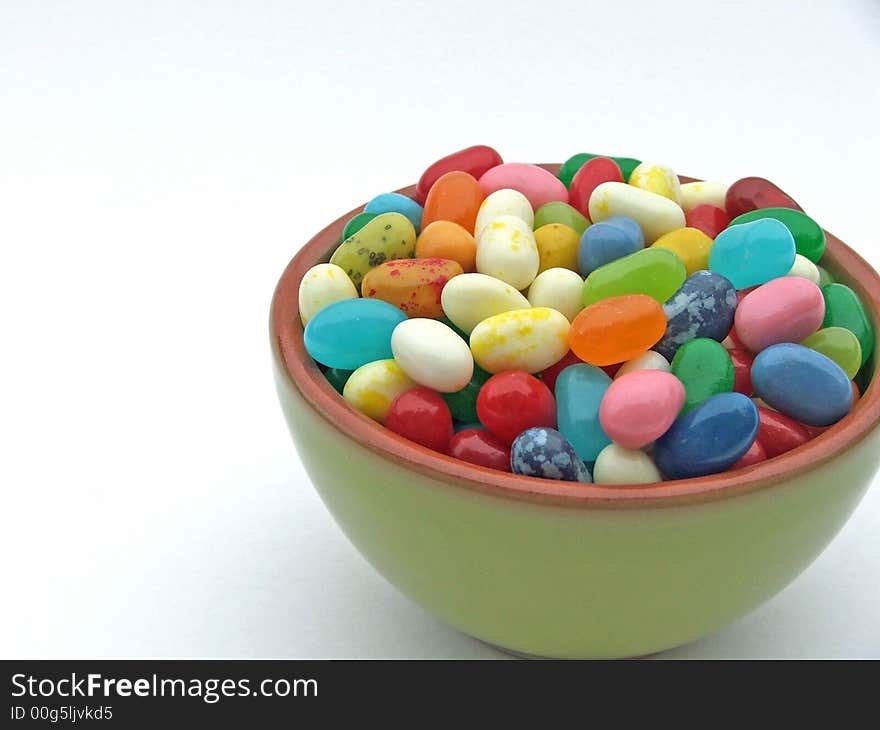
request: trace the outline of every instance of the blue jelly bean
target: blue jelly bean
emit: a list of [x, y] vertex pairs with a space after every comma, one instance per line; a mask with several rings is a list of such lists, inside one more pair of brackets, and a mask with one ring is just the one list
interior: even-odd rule
[[789, 229], [780, 221], [768, 218], [728, 227], [715, 238], [709, 257], [709, 269], [727, 278], [738, 290], [765, 283], [773, 279], [784, 276], [791, 270], [795, 260], [796, 248], [794, 239]]
[[592, 483], [591, 474], [570, 443], [559, 431], [545, 427], [534, 427], [522, 432], [514, 441], [511, 448], [511, 470], [516, 474], [557, 480]]
[[853, 390], [849, 377], [839, 365], [823, 354], [798, 344], [783, 343], [770, 346], [759, 353], [751, 367], [751, 377], [755, 394], [772, 407], [798, 421], [813, 426], [827, 426], [835, 423], [849, 413], [853, 402]]
[[759, 428], [759, 417], [757, 408], [752, 400], [743, 394], [732, 392], [715, 394], [692, 410], [676, 419], [668, 431], [655, 442], [652, 454], [657, 466], [667, 479], [681, 479], [718, 473], [727, 470], [747, 452], [754, 442]]
[[581, 275], [586, 276], [594, 270], [606, 264], [633, 253], [644, 247], [644, 237], [641, 229], [635, 220], [621, 216], [615, 216], [604, 221], [596, 223], [587, 228], [582, 235], [578, 253], [578, 265]]
[[354, 370], [367, 363], [377, 360], [392, 358], [391, 337], [394, 327], [408, 318], [400, 309], [379, 299], [361, 298], [340, 301], [321, 309], [307, 324], [304, 334], [305, 348], [313, 359], [331, 368]]
[[667, 319], [667, 328], [663, 338], [652, 348], [671, 361], [679, 347], [696, 338], [708, 338], [721, 342], [729, 334], [733, 326], [737, 302], [736, 290], [731, 282], [719, 274], [707, 271], [697, 271], [689, 277], [682, 286], [663, 306]]
[[413, 225], [417, 234], [420, 233], [423, 212], [423, 208], [413, 200], [399, 193], [383, 193], [375, 197], [366, 205], [364, 212], [378, 215], [383, 213], [394, 212], [404, 215]]
[[595, 461], [600, 451], [611, 442], [601, 426], [599, 419], [599, 409], [602, 399], [611, 383], [611, 378], [600, 368], [587, 364], [577, 364], [565, 368], [558, 376], [555, 386], [555, 394], [557, 405], [557, 418], [559, 431], [570, 441], [580, 458], [586, 462]]

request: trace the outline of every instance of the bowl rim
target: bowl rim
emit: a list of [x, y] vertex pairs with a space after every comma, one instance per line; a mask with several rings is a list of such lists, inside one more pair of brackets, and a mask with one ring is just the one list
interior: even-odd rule
[[[394, 433], [349, 406], [332, 387], [305, 349], [298, 305], [299, 284], [307, 270], [317, 263], [326, 262], [339, 240], [347, 220], [363, 210], [363, 204], [336, 219], [310, 239], [289, 262], [277, 284], [270, 308], [270, 336], [273, 355], [285, 381], [299, 391], [303, 401], [334, 428], [361, 446], [401, 466], [450, 485], [509, 499], [585, 509], [666, 507], [731, 498], [780, 484], [823, 464], [862, 441], [880, 422], [880, 385], [876, 376], [880, 350], [880, 337], [872, 354], [874, 371], [869, 387], [846, 417], [800, 447], [772, 459], [736, 471], [680, 480], [630, 485], [581, 484], [516, 475], [471, 464], [426, 448]], [[880, 320], [880, 276], [864, 259], [835, 236], [826, 231], [827, 251], [835, 269], [847, 272], [848, 285], [857, 293], [875, 326]], [[416, 184], [395, 191], [411, 197], [415, 195]], [[539, 165], [556, 175], [560, 164], [544, 163]], [[682, 183], [700, 179], [680, 176]]]

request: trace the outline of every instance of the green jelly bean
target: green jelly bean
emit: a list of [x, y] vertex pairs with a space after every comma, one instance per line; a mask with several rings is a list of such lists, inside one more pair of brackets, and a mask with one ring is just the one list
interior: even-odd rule
[[341, 394], [342, 394], [345, 385], [351, 375], [355, 371], [335, 368], [330, 368], [324, 372], [324, 376], [335, 390]]
[[832, 274], [828, 270], [818, 264], [816, 267], [819, 272], [820, 279], [819, 282], [819, 286], [823, 287], [836, 281]]
[[561, 181], [565, 184], [566, 188], [570, 188], [571, 182], [574, 176], [587, 161], [596, 157], [608, 157], [616, 162], [620, 168], [625, 182], [628, 182], [633, 170], [642, 162], [633, 158], [619, 157], [589, 153], [579, 153], [574, 155], [564, 162], [560, 168], [558, 176]]
[[573, 207], [563, 201], [552, 201], [540, 206], [535, 213], [533, 229], [535, 230], [547, 224], [556, 223], [565, 225], [575, 230], [580, 236], [590, 225], [589, 220]]
[[330, 258], [330, 263], [340, 266], [348, 275], [359, 290], [364, 275], [371, 269], [387, 261], [411, 257], [415, 249], [416, 235], [413, 225], [405, 216], [395, 212], [389, 212], [378, 215], [367, 223], [356, 233], [343, 241]]
[[615, 260], [592, 271], [585, 280], [582, 298], [585, 307], [606, 298], [633, 294], [644, 294], [652, 297], [663, 305], [683, 284], [687, 276], [686, 268], [679, 257], [667, 249], [650, 247]]
[[717, 341], [707, 338], [696, 338], [686, 343], [678, 349], [672, 361], [670, 370], [684, 385], [686, 395], [682, 413], [688, 412], [710, 397], [719, 393], [732, 392], [734, 385], [734, 366], [728, 351]]
[[343, 241], [347, 239], [359, 231], [370, 221], [375, 218], [377, 214], [362, 212], [355, 216], [347, 222], [343, 231], [342, 238]]
[[475, 365], [472, 379], [462, 390], [452, 393], [441, 394], [455, 420], [466, 422], [478, 422], [476, 406], [477, 398], [482, 386], [492, 375]]
[[814, 263], [818, 263], [821, 259], [826, 247], [826, 239], [824, 231], [814, 220], [801, 211], [787, 208], [762, 208], [745, 213], [731, 220], [731, 226], [769, 218], [780, 221], [788, 228], [795, 240], [796, 252], [804, 256]]
[[838, 364], [847, 374], [851, 379], [856, 376], [862, 364], [862, 353], [859, 341], [855, 334], [843, 327], [832, 326], [820, 329], [801, 342], [803, 346], [814, 350], [823, 354]]
[[621, 157], [611, 157], [617, 163], [621, 170], [625, 182], [629, 182], [632, 172], [640, 165], [642, 161], [633, 158]]
[[866, 363], [874, 351], [875, 339], [875, 333], [870, 320], [861, 302], [855, 292], [848, 286], [838, 283], [832, 283], [821, 288], [825, 301], [825, 314], [822, 327], [842, 327], [851, 331], [857, 338], [861, 347], [861, 364]]

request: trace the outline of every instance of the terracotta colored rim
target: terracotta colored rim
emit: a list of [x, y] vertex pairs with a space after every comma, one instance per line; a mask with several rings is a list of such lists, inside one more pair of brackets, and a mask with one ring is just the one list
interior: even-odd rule
[[[703, 477], [641, 485], [597, 485], [555, 481], [509, 474], [463, 462], [423, 447], [383, 428], [380, 424], [352, 409], [334, 390], [305, 350], [298, 308], [298, 288], [303, 275], [313, 265], [327, 260], [339, 241], [346, 221], [362, 210], [362, 205], [334, 221], [310, 240], [289, 263], [277, 285], [271, 306], [270, 329], [273, 351], [283, 365], [286, 376], [316, 412], [346, 436], [383, 457], [418, 472], [453, 485], [508, 498], [580, 508], [660, 507], [727, 498], [772, 486], [826, 462], [865, 438], [880, 422], [880, 385], [876, 376], [848, 416], [800, 448], [766, 462], [736, 471]], [[880, 276], [868, 263], [836, 237], [827, 233], [827, 250], [823, 264], [852, 287], [864, 303], [874, 324], [880, 321]], [[415, 185], [398, 190], [405, 195], [414, 196]], [[557, 174], [559, 164], [543, 164], [544, 168]], [[879, 347], [875, 347], [872, 365], [876, 371]]]

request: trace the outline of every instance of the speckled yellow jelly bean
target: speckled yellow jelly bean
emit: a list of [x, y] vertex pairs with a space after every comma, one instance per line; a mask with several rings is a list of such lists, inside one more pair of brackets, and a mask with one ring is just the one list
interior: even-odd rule
[[643, 232], [646, 245], [649, 245], [666, 233], [686, 226], [684, 212], [678, 204], [665, 197], [625, 183], [615, 182], [605, 182], [596, 187], [589, 200], [589, 209], [590, 219], [595, 223], [617, 216], [622, 216], [634, 219], [639, 225]]
[[416, 383], [407, 376], [397, 362], [392, 358], [367, 363], [354, 371], [346, 382], [343, 391], [343, 398], [360, 412], [377, 421], [383, 422], [393, 401], [398, 395], [411, 388], [416, 387]]
[[689, 212], [698, 205], [708, 204], [725, 210], [725, 203], [728, 187], [726, 183], [715, 181], [699, 181], [680, 185], [681, 205], [685, 212]]
[[685, 266], [688, 277], [699, 270], [709, 270], [709, 256], [714, 240], [700, 230], [695, 228], [686, 227], [666, 233], [651, 245], [655, 248], [663, 248], [675, 253]]
[[643, 162], [634, 169], [628, 181], [629, 185], [663, 196], [680, 205], [682, 201], [681, 187], [677, 176], [669, 167], [655, 163]]
[[345, 271], [335, 264], [323, 263], [312, 267], [305, 274], [300, 284], [298, 295], [300, 317], [304, 325], [323, 308], [333, 303], [347, 299], [358, 298], [357, 290]]
[[500, 279], [521, 291], [529, 286], [538, 272], [540, 260], [535, 237], [530, 225], [517, 216], [509, 215], [502, 215], [490, 222], [483, 230], [477, 239], [476, 267], [478, 272]]
[[569, 322], [564, 315], [554, 309], [543, 307], [536, 307], [502, 313], [485, 319], [476, 326], [470, 336], [470, 346], [474, 359], [478, 365], [488, 372], [497, 373], [509, 370], [519, 370], [531, 373], [539, 372], [555, 364], [566, 354], [569, 348], [568, 342]]
[[534, 223], [534, 210], [526, 197], [521, 192], [511, 189], [500, 189], [488, 195], [480, 206], [475, 223], [473, 234], [477, 240], [485, 227], [499, 216], [506, 215], [513, 215], [525, 221], [531, 230]]
[[389, 260], [408, 258], [414, 254], [416, 238], [415, 229], [409, 219], [399, 213], [389, 212], [377, 216], [339, 246], [330, 258], [330, 263], [337, 265], [346, 272], [354, 284], [359, 289], [364, 275], [371, 269]]
[[563, 268], [578, 272], [578, 254], [580, 242], [580, 235], [572, 228], [567, 225], [556, 223], [549, 223], [535, 230], [534, 235], [539, 255], [539, 273], [552, 268]]

